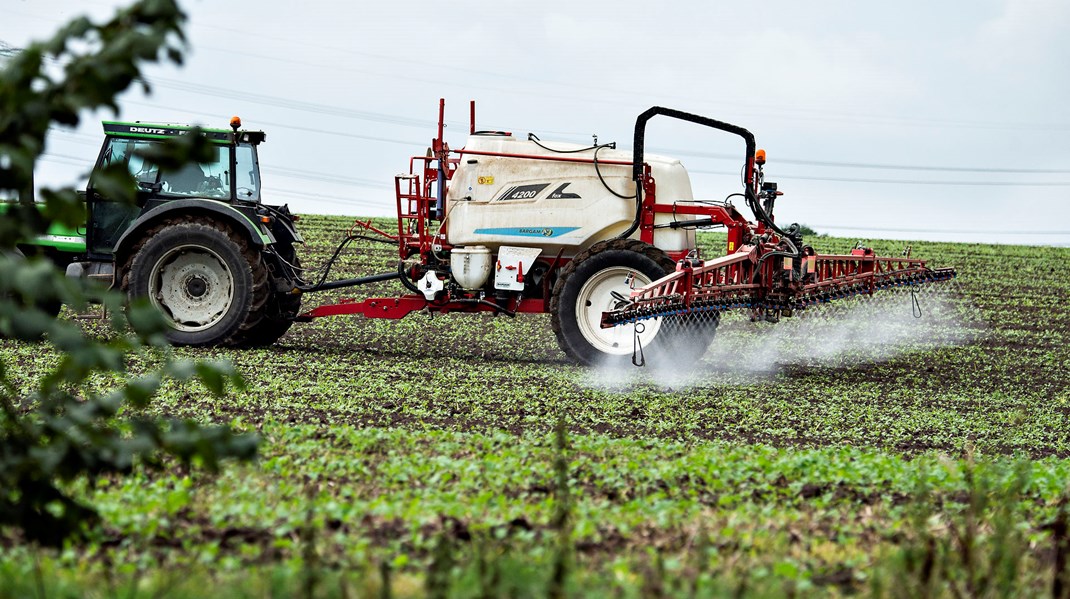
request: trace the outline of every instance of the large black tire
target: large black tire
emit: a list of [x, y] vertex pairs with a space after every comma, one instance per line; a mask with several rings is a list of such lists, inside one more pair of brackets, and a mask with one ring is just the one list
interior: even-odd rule
[[265, 347], [273, 344], [289, 330], [294, 322], [293, 318], [299, 311], [302, 297], [288, 294], [274, 294], [269, 301], [268, 308], [270, 315], [263, 318], [257, 326], [249, 331], [236, 345], [245, 348]]
[[172, 344], [192, 346], [234, 345], [242, 339], [240, 334], [267, 304], [267, 270], [257, 249], [243, 236], [224, 224], [205, 218], [181, 221], [169, 220], [149, 230], [132, 252], [123, 280], [123, 288], [131, 298], [146, 297], [161, 310], [170, 325], [165, 335]]
[[[263, 308], [252, 313], [240, 332], [234, 344], [246, 348], [264, 347], [273, 344], [287, 332], [294, 322], [293, 318], [299, 313], [301, 304], [301, 295], [275, 292], [273, 284], [266, 294], [267, 300]], [[276, 248], [284, 259], [295, 267], [300, 269], [300, 261], [291, 245]], [[261, 285], [270, 286], [270, 280], [265, 277]]]
[[[641, 287], [673, 271], [676, 264], [658, 248], [637, 240], [625, 239], [600, 242], [579, 254], [566, 266], [554, 287], [550, 305], [551, 325], [561, 348], [569, 357], [582, 364], [593, 366], [622, 366], [631, 364], [636, 348], [636, 328], [628, 324], [606, 330], [600, 327], [601, 313], [618, 305], [613, 292], [627, 297], [630, 290], [627, 277], [633, 277], [633, 287]], [[660, 365], [689, 366], [701, 358], [714, 336], [718, 322], [717, 314], [708, 314], [701, 318], [667, 317], [642, 321], [638, 336], [643, 358], [650, 363]]]

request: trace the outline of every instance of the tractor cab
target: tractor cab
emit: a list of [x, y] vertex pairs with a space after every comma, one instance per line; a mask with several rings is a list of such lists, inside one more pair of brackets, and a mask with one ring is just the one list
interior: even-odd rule
[[132, 206], [108, 197], [90, 181], [87, 191], [88, 218], [87, 243], [90, 254], [101, 256], [111, 254], [120, 238], [135, 219], [161, 205], [183, 200], [214, 201], [253, 208], [261, 200], [261, 182], [256, 148], [265, 138], [263, 131], [239, 131], [240, 121], [236, 118], [231, 122], [233, 130], [219, 129], [201, 129], [201, 133], [214, 145], [214, 160], [202, 164], [190, 163], [176, 170], [161, 168], [145, 157], [145, 153], [163, 141], [189, 134], [194, 128], [189, 126], [135, 122], [103, 122], [105, 138], [94, 172], [120, 163], [127, 168], [139, 187], [137, 204]]

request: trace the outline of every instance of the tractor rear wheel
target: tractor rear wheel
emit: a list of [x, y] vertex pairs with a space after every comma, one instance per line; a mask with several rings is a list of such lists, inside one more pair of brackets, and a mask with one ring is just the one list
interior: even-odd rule
[[624, 366], [630, 363], [641, 347], [643, 357], [651, 363], [687, 365], [699, 360], [713, 338], [718, 322], [716, 315], [690, 320], [675, 316], [642, 321], [640, 326], [621, 326], [605, 329], [600, 327], [602, 312], [619, 307], [632, 289], [642, 287], [675, 270], [675, 263], [660, 249], [637, 240], [625, 239], [600, 242], [582, 252], [566, 267], [555, 285], [550, 305], [551, 323], [561, 349], [576, 361], [586, 365]]
[[[260, 285], [272, 287], [265, 291], [266, 303], [263, 308], [254, 312], [243, 326], [234, 344], [246, 348], [264, 347], [273, 344], [287, 332], [294, 322], [293, 318], [299, 313], [301, 304], [301, 295], [277, 292], [266, 277]], [[294, 266], [296, 270], [300, 270], [300, 261], [292, 245], [276, 247], [282, 258]]]
[[299, 311], [301, 303], [301, 297], [297, 295], [281, 294], [276, 293], [268, 300], [267, 315], [256, 325], [244, 334], [235, 344], [244, 348], [250, 348], [265, 347], [273, 344], [289, 330], [294, 322], [293, 318]]
[[162, 312], [170, 326], [164, 336], [175, 345], [210, 346], [234, 343], [236, 336], [253, 313], [266, 304], [266, 284], [257, 289], [255, 282], [268, 276], [259, 254], [243, 236], [237, 234], [223, 224], [205, 219], [193, 221], [167, 221], [149, 231], [134, 251], [124, 281], [124, 287], [131, 298], [145, 297]]

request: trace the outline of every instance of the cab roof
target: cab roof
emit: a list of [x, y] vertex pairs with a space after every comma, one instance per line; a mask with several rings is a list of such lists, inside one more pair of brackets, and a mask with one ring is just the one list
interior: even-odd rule
[[[174, 138], [187, 134], [196, 127], [188, 125], [164, 124], [160, 123], [103, 121], [102, 125], [106, 136], [155, 140]], [[213, 143], [228, 144], [234, 139], [235, 132], [229, 129], [207, 128], [202, 127], [200, 131]], [[263, 142], [266, 136], [263, 131], [237, 130], [238, 142], [257, 144]]]

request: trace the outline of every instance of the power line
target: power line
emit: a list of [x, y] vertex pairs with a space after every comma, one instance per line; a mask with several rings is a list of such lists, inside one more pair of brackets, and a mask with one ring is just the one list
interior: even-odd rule
[[91, 165], [96, 162], [96, 154], [91, 158], [82, 157], [50, 152], [46, 152], [40, 156], [43, 158], [55, 158], [69, 161], [76, 162], [80, 165]]
[[[1003, 181], [937, 180], [895, 179], [832, 177], [822, 177], [803, 175], [780, 174], [776, 177], [780, 180], [807, 180], [833, 182], [914, 185], [970, 186], [987, 187], [1069, 187], [1070, 181], [1025, 181], [1021, 182]], [[370, 179], [346, 177], [336, 174], [264, 165], [264, 172], [269, 173], [276, 172], [285, 177], [345, 184], [353, 184], [368, 187], [390, 188], [390, 184]], [[735, 176], [739, 173], [693, 169], [691, 173], [725, 176]], [[86, 163], [91, 160], [72, 156], [50, 153], [48, 155]]]
[[813, 229], [847, 230], [881, 232], [906, 233], [938, 233], [961, 234], [978, 234], [995, 235], [999, 234], [1012, 235], [1070, 235], [1070, 231], [1047, 231], [1025, 230], [1010, 231], [1002, 230], [968, 230], [938, 229], [884, 228], [863, 226], [819, 225], [809, 225]]
[[[772, 162], [779, 163], [826, 167], [890, 170], [906, 170], [944, 172], [968, 172], [1014, 174], [1065, 174], [1070, 173], [1070, 169], [1044, 169], [1022, 168], [984, 167], [965, 167], [926, 165], [914, 165], [878, 163], [831, 161], [785, 158], [778, 157]], [[739, 160], [740, 156], [736, 154], [698, 152], [678, 149], [652, 148], [654, 152], [662, 152], [672, 155], [683, 155], [716, 159]]]
[[[962, 181], [833, 177], [781, 174], [778, 178], [816, 181], [911, 185], [938, 185], [992, 187], [1070, 187], [1070, 182], [1031, 181], [1021, 182], [999, 181]], [[993, 173], [1049, 174], [1070, 172], [1064, 169], [1018, 169], [983, 167], [943, 167], [939, 166], [821, 161], [781, 158], [778, 162], [819, 166], [874, 169]], [[423, 126], [428, 122], [380, 113], [356, 111], [323, 105], [299, 102], [294, 104], [300, 111], [315, 110], [337, 110], [338, 114], [351, 113], [352, 117], [396, 124], [408, 122], [404, 126]], [[264, 125], [288, 128], [318, 133], [339, 135], [375, 141], [413, 146], [417, 145], [390, 139], [289, 125], [264, 121]], [[238, 96], [227, 93], [224, 89], [198, 86], [176, 85], [178, 89], [213, 95]], [[677, 154], [720, 159], [737, 159], [737, 157], [725, 154], [659, 149]], [[378, 186], [383, 184], [340, 179], [337, 175], [319, 174], [340, 183], [353, 183]], [[287, 107], [283, 104], [274, 104], [276, 100], [285, 103], [290, 101], [272, 96], [261, 96], [265, 102]], [[310, 179], [310, 172], [290, 170], [290, 176]], [[690, 171], [698, 174], [731, 175], [735, 174], [703, 170]], [[208, 113], [185, 110], [191, 113], [204, 115]], [[185, 109], [167, 108], [172, 111]], [[278, 166], [275, 170], [285, 170]]]
[[[785, 113], [784, 118], [799, 120], [823, 120], [857, 122], [875, 122], [885, 124], [902, 124], [914, 126], [945, 126], [959, 128], [1002, 129], [1031, 129], [1045, 131], [1070, 129], [1070, 123], [1058, 123], [1042, 122], [997, 123], [990, 121], [978, 121], [908, 117], [859, 113], [854, 114], [839, 112], [833, 115], [819, 108], [788, 107], [756, 103], [752, 99], [744, 103], [717, 102], [722, 105], [778, 111]], [[528, 90], [527, 94], [560, 99], [574, 99], [575, 89], [586, 89], [600, 95], [591, 101], [603, 104], [632, 105], [633, 102], [614, 101], [609, 98], [625, 95], [634, 96], [635, 90], [612, 89], [607, 87], [586, 85], [581, 82], [563, 82], [518, 75], [512, 72], [507, 73], [468, 68], [452, 64], [441, 64], [389, 55], [378, 54], [316, 44], [275, 36], [264, 36], [258, 33], [254, 35], [259, 40], [269, 39], [342, 53], [388, 61], [412, 64], [425, 69], [430, 67], [437, 71], [448, 69], [459, 72], [490, 76], [495, 80], [510, 79], [564, 87], [571, 95], [563, 96]], [[291, 59], [236, 51], [229, 49], [207, 47], [203, 48], [228, 54], [238, 53], [257, 58], [327, 68], [323, 65]], [[410, 79], [427, 83], [455, 85], [454, 81], [442, 81], [400, 76], [396, 73], [385, 75], [363, 70], [356, 70], [361, 73], [396, 78]], [[198, 26], [250, 36], [249, 31], [199, 23]], [[696, 98], [685, 96], [674, 96], [678, 99], [709, 104], [709, 97]], [[509, 91], [494, 87], [482, 86], [469, 82], [465, 88], [480, 87], [497, 91]], [[759, 112], [751, 116], [770, 116]], [[799, 113], [813, 115], [799, 117]]]
[[384, 182], [368, 179], [347, 177], [326, 173], [293, 169], [281, 167], [271, 167], [265, 166], [263, 170], [266, 177], [270, 177], [274, 173], [282, 177], [315, 181], [320, 181], [341, 184], [350, 184], [365, 187], [371, 187], [388, 189], [394, 187]]
[[[263, 173], [269, 178], [274, 175], [286, 178], [292, 178], [341, 184], [349, 184], [364, 187], [370, 187], [388, 189], [393, 186], [383, 182], [369, 179], [346, 177], [329, 173], [294, 169], [282, 167], [272, 167], [264, 166]], [[90, 165], [96, 161], [96, 156], [89, 158], [51, 152], [47, 152], [42, 157], [58, 159], [81, 166]]]
[[[822, 108], [806, 108], [748, 102], [717, 102], [722, 105], [732, 107], [755, 108], [784, 113], [778, 118], [790, 118], [794, 120], [806, 120], [872, 123], [930, 127], [937, 126], [989, 129], [1028, 129], [1046, 131], [1070, 129], [1070, 123], [1034, 122], [1001, 122], [951, 119], [922, 118], [911, 116], [904, 116], [838, 112], [833, 115]], [[622, 105], [626, 103], [610, 99], [622, 94], [635, 95], [635, 90], [614, 89], [609, 87], [585, 85], [581, 82], [565, 82], [531, 77], [510, 72], [497, 72], [451, 64], [434, 63], [424, 60], [404, 58], [398, 56], [356, 51], [351, 49], [319, 44], [311, 44], [305, 41], [277, 36], [268, 36], [261, 33], [251, 34], [250, 31], [197, 22], [196, 26], [223, 31], [229, 34], [253, 35], [260, 41], [271, 39], [291, 45], [295, 44], [379, 60], [412, 64], [427, 72], [429, 67], [437, 71], [444, 69], [491, 77], [495, 80], [510, 79], [564, 87], [570, 92], [583, 88], [599, 94], [591, 102]], [[204, 49], [230, 54], [242, 54], [263, 60], [279, 61], [308, 66], [338, 69], [340, 65], [326, 65], [285, 58], [201, 45]], [[396, 79], [400, 77], [426, 83], [456, 85], [455, 81], [436, 81], [421, 77], [400, 76], [396, 73], [382, 74], [362, 70], [358, 72]], [[11, 14], [58, 23], [58, 19], [17, 11], [6, 11]], [[709, 106], [711, 99], [676, 95], [672, 97], [690, 102], [699, 102]], [[527, 89], [527, 94], [564, 99], [574, 99], [575, 95], [557, 96]], [[750, 115], [777, 118], [777, 115], [758, 112]], [[465, 87], [480, 87], [473, 82], [468, 82]], [[498, 91], [511, 91], [488, 87]], [[104, 7], [100, 2], [90, 2]]]
[[[413, 147], [422, 147], [430, 144], [411, 142], [402, 140], [365, 135], [334, 130], [319, 129], [269, 121], [258, 120], [253, 123], [258, 128], [262, 126], [282, 128], [329, 135], [387, 143], [396, 144]], [[131, 100], [124, 100], [122, 104], [131, 104], [198, 115], [213, 118], [219, 118], [218, 114], [199, 111]]]
[[[842, 162], [781, 158], [776, 161], [788, 164], [868, 169], [964, 172], [1017, 174], [1063, 174], [1070, 173], [1070, 169], [1020, 169], [985, 167], [950, 167], [940, 166]], [[827, 181], [881, 183], [964, 185], [984, 185], [985, 183], [965, 181], [947, 182], [935, 182], [881, 179], [826, 178], [799, 175], [792, 178]], [[418, 145], [391, 139], [276, 123], [260, 121], [264, 125], [288, 128], [324, 134], [328, 134], [412, 146]], [[680, 155], [732, 160], [738, 160], [738, 155], [733, 155], [658, 148], [653, 149], [657, 151]], [[351, 117], [395, 124], [405, 119], [399, 116], [380, 113], [355, 112], [373, 116], [355, 116]], [[990, 182], [989, 185], [1002, 186], [1066, 186], [1070, 184], [1065, 182], [1030, 182], [1026, 183], [1006, 182]], [[421, 121], [413, 119], [412, 123], [404, 126], [418, 126], [414, 123], [426, 124], [431, 121]], [[691, 172], [709, 174], [724, 174], [708, 171], [695, 170]], [[346, 112], [347, 109], [328, 107], [324, 105], [313, 105]], [[199, 93], [196, 86], [187, 91]], [[237, 99], [243, 99], [243, 96], [233, 95]], [[196, 114], [207, 114], [193, 111], [186, 111]], [[151, 105], [146, 103], [133, 102], [131, 103]], [[278, 107], [288, 107], [278, 103]]]
[[[775, 162], [804, 165], [866, 169], [938, 172], [957, 172], [1015, 174], [1070, 174], [1070, 169], [1026, 169], [982, 167], [961, 167], [821, 161], [779, 158]], [[828, 177], [818, 177], [806, 175], [791, 175], [777, 174], [778, 178], [844, 182], [889, 183], [918, 185], [933, 184], [939, 185], [1004, 186], [1025, 186], [1058, 187], [1070, 185], [1070, 182], [1019, 182], [941, 181]], [[267, 121], [256, 121], [257, 126], [276, 127], [351, 138], [416, 147], [425, 145], [394, 139], [284, 124]], [[652, 148], [655, 152], [675, 155], [738, 161], [739, 155], [689, 151], [680, 149]], [[207, 113], [150, 104], [142, 102], [130, 101], [130, 103], [209, 116], [215, 116]], [[736, 173], [689, 169], [692, 173], [734, 176]], [[61, 129], [52, 129], [70, 136], [85, 138], [90, 137]]]
[[[0, 39], [0, 58], [11, 58], [23, 51], [23, 49], [12, 46], [4, 41]], [[1, 61], [0, 64], [4, 64]]]
[[[1003, 181], [974, 181], [898, 179], [829, 177], [822, 177], [802, 175], [778, 174], [775, 179], [783, 181], [791, 179], [836, 182], [917, 185], [977, 186], [982, 187], [988, 186], [999, 187], [1065, 187], [1070, 186], [1070, 181], [1048, 181], [1044, 182], [1028, 181], [1021, 182]], [[737, 177], [739, 173], [701, 170], [690, 170], [691, 173], [729, 176]]]
[[[278, 107], [295, 109], [301, 111], [332, 115], [410, 127], [429, 129], [438, 124], [428, 120], [416, 119], [383, 113], [359, 111], [326, 105], [294, 101], [276, 96], [238, 93], [215, 87], [186, 84], [165, 79], [159, 79], [166, 82], [160, 86], [183, 91], [254, 102]], [[899, 164], [809, 160], [778, 157], [777, 161], [787, 164], [844, 168], [945, 172], [964, 172], [1022, 174], [1070, 174], [1070, 169], [1034, 169], [991, 167], [963, 167], [928, 165], [907, 165]], [[700, 152], [674, 149], [650, 148], [656, 152], [664, 152], [669, 154], [723, 159], [738, 160], [738, 155]], [[375, 141], [399, 142], [378, 137]], [[868, 180], [860, 182], [886, 182], [882, 180]], [[326, 130], [315, 130], [320, 133], [332, 133]], [[272, 126], [289, 126], [282, 124], [272, 124]], [[953, 183], [966, 185], [972, 183]], [[1041, 183], [1033, 185], [1048, 186]]]
[[293, 100], [272, 95], [243, 92], [199, 84], [191, 84], [160, 77], [155, 77], [148, 81], [152, 85], [175, 90], [217, 97], [298, 110], [303, 112], [363, 120], [424, 129], [430, 129], [437, 125], [437, 122], [426, 120], [374, 112], [349, 109], [323, 104]]
[[1070, 186], [1070, 181], [1033, 181], [1019, 182], [1007, 181], [929, 180], [887, 179], [819, 177], [798, 175], [778, 175], [777, 179], [786, 180], [796, 179], [835, 182], [852, 182], [886, 184], [915, 185], [975, 186], [982, 187], [1065, 187]]
[[286, 189], [278, 189], [272, 188], [266, 192], [269, 196], [277, 194], [286, 197], [290, 197], [298, 199], [305, 199], [333, 204], [348, 206], [383, 207], [394, 209], [396, 205], [395, 201], [383, 202], [358, 198], [345, 198], [315, 193], [307, 193], [302, 191]]

